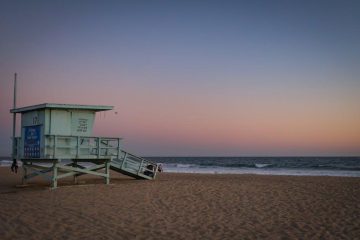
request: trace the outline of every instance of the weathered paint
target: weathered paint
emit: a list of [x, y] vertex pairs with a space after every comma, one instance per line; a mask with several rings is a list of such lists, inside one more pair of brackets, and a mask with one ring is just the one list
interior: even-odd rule
[[[20, 143], [22, 147], [19, 152], [20, 156], [18, 157], [29, 157], [24, 150], [25, 145], [25, 131], [28, 127], [35, 126], [40, 129], [40, 155], [35, 157], [46, 158], [46, 149], [49, 144], [51, 144], [50, 139], [45, 136], [50, 135], [73, 136], [91, 136], [93, 132], [93, 128], [96, 112], [109, 110], [114, 108], [111, 106], [81, 105], [59, 104], [46, 104], [48, 103], [20, 108], [11, 110], [12, 113], [21, 113], [21, 138]], [[58, 153], [61, 154], [61, 150], [60, 148]]]

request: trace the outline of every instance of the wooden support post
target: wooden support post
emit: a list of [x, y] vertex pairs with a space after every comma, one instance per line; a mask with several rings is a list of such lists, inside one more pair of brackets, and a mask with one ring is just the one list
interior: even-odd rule
[[53, 189], [57, 188], [57, 184], [58, 168], [58, 164], [56, 161], [53, 165], [53, 172], [52, 181], [51, 188]]
[[155, 166], [155, 170], [153, 178], [154, 180], [158, 171], [158, 167], [159, 167], [157, 163]]
[[110, 168], [110, 160], [105, 160], [105, 175], [106, 173], [105, 182], [107, 184], [109, 184], [110, 180], [110, 170], [109, 172]]
[[75, 174], [73, 178], [74, 182], [74, 184], [78, 184], [77, 175]]
[[22, 185], [25, 185], [26, 184], [26, 180], [27, 172], [26, 162], [23, 162], [22, 164], [23, 170]]
[[76, 173], [73, 177], [74, 184], [77, 184], [78, 182]]
[[[77, 174], [74, 174], [73, 178], [74, 182], [74, 184], [77, 184], [78, 183], [77, 178]], [[74, 161], [73, 159], [73, 167], [78, 167], [77, 161], [76, 160]]]
[[57, 138], [55, 134], [54, 137], [54, 146], [53, 153], [53, 157], [54, 159], [56, 155], [57, 143]]

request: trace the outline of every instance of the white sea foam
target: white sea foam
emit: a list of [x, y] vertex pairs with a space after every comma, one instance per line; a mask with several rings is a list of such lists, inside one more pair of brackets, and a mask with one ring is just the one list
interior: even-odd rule
[[174, 165], [178, 168], [188, 168], [195, 167], [198, 165], [190, 164], [176, 164]]
[[360, 177], [360, 171], [334, 170], [325, 170], [303, 169], [278, 169], [261, 167], [257, 168], [234, 168], [210, 166], [206, 167], [202, 166], [203, 167], [192, 165], [193, 166], [188, 168], [182, 167], [176, 167], [175, 164], [163, 164], [163, 168], [164, 172], [175, 173], [188, 173], [211, 174], [247, 174], [270, 175], [277, 175], [300, 176], [333, 176], [356, 177]]
[[254, 167], [261, 168], [267, 167], [273, 165], [271, 164], [263, 164], [259, 163], [254, 165], [256, 166]]

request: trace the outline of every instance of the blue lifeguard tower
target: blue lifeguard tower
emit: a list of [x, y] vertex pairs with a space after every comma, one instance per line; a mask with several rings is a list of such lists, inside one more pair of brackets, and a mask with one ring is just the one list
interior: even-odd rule
[[129, 176], [139, 179], [154, 179], [158, 168], [157, 164], [141, 157], [132, 154], [125, 151], [121, 148], [121, 138], [99, 137], [92, 136], [94, 122], [96, 112], [112, 110], [113, 106], [62, 104], [45, 103], [43, 104], [11, 109], [10, 112], [14, 114], [14, 119], [16, 119], [15, 114], [21, 114], [21, 136], [13, 138], [13, 160], [21, 160], [23, 168], [23, 183], [32, 178], [37, 176], [41, 176], [50, 181], [52, 188], [56, 188], [58, 184], [58, 180], [67, 177], [73, 176], [75, 183], [78, 176], [85, 174], [91, 174], [105, 178], [105, 183], [109, 185], [110, 177], [110, 169]]

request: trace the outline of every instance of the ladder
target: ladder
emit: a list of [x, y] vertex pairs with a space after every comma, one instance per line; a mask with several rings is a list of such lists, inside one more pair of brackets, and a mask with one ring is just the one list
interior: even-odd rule
[[133, 177], [137, 179], [149, 179], [147, 180], [155, 179], [157, 170], [158, 168], [157, 164], [150, 161], [127, 152], [123, 150], [121, 150], [121, 154], [119, 155], [123, 155], [119, 158], [112, 158], [110, 162], [110, 169], [128, 176]]

